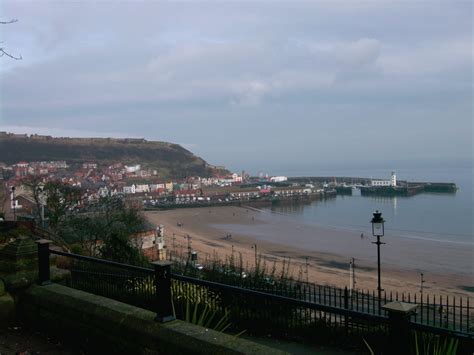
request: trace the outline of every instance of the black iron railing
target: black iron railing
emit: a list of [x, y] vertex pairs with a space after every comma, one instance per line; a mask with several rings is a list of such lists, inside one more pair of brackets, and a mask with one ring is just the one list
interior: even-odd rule
[[[285, 295], [289, 297], [335, 307], [343, 307], [365, 313], [387, 316], [387, 312], [379, 309], [378, 297], [374, 291], [358, 289], [347, 292], [344, 288], [305, 282], [300, 279], [289, 278], [281, 273], [266, 270], [265, 261], [261, 264], [259, 255], [258, 267], [245, 273], [246, 277], [242, 277], [243, 267], [241, 261], [234, 259], [234, 253], [225, 261], [219, 260], [216, 256], [212, 257], [204, 251], [193, 248], [207, 257], [198, 261], [204, 268], [200, 271], [196, 269], [189, 260], [189, 253], [185, 252], [187, 246], [173, 240], [173, 245], [168, 255], [170, 260], [174, 263], [173, 270], [177, 270], [182, 274], [256, 290], [266, 293]], [[425, 290], [424, 292], [382, 292], [381, 305], [396, 301], [418, 305], [417, 311], [410, 317], [412, 323], [444, 329], [472, 337], [474, 332], [474, 312], [469, 296], [443, 296], [431, 294]], [[278, 284], [276, 290], [274, 284]]]
[[[347, 304], [340, 307], [321, 305], [310, 300], [315, 296], [308, 293], [308, 300], [298, 299], [295, 291], [291, 294], [275, 286], [272, 293], [219, 283], [170, 273], [170, 289], [176, 314], [183, 313], [188, 303], [193, 304], [198, 303], [206, 305], [215, 311], [217, 317], [227, 313], [234, 329], [245, 329], [254, 333], [282, 332], [295, 335], [316, 328], [324, 328], [343, 331], [348, 334], [372, 331], [385, 331], [387, 318], [348, 309]], [[169, 302], [164, 293], [167, 287], [162, 287], [165, 277], [161, 274], [165, 267], [169, 268], [170, 262], [154, 263], [155, 269], [132, 266], [105, 260], [47, 249], [52, 254], [67, 258], [63, 265], [72, 272], [68, 286], [158, 312], [160, 317], [173, 316], [172, 310], [168, 315], [164, 314], [163, 305]], [[49, 279], [45, 268], [40, 268], [40, 284], [47, 284]], [[46, 242], [38, 245], [45, 250]], [[40, 259], [45, 259], [46, 255], [40, 253]]]
[[[189, 312], [189, 305], [200, 305], [214, 311], [216, 317], [227, 315], [234, 328], [256, 334], [290, 335], [312, 339], [316, 336], [337, 338], [341, 333], [345, 335], [345, 339], [376, 334], [384, 336], [389, 333], [390, 314], [376, 315], [376, 300], [374, 296], [362, 293], [349, 293], [347, 289], [320, 288], [308, 283], [290, 286], [276, 284], [264, 285], [249, 282], [244, 285], [229, 285], [182, 275], [171, 273], [171, 262], [166, 261], [152, 263], [152, 268], [138, 267], [49, 249], [49, 242], [39, 240], [39, 283], [43, 285], [49, 283], [49, 258], [51, 253], [64, 258], [62, 263], [71, 273], [68, 286], [157, 312], [157, 320], [166, 321], [183, 317], [185, 312]], [[472, 339], [473, 335], [469, 320], [461, 320], [453, 322], [451, 327], [444, 327], [425, 324], [430, 308], [425, 304], [421, 313], [406, 318], [406, 327], [434, 334], [448, 335], [464, 339]], [[396, 295], [385, 300], [396, 299]]]
[[[201, 261], [204, 267], [202, 271], [197, 270], [182, 257], [186, 254], [178, 255], [174, 252], [172, 260], [175, 268], [185, 274], [205, 279], [217, 280], [221, 283], [230, 284], [236, 286], [260, 291], [265, 293], [278, 294], [323, 305], [354, 310], [360, 312], [378, 315], [388, 316], [387, 312], [383, 309], [379, 311], [379, 302], [375, 291], [357, 289], [352, 290], [291, 279], [278, 275], [274, 277], [265, 277], [256, 272], [249, 272], [245, 277], [241, 277], [242, 272], [241, 267], [212, 260]], [[410, 316], [411, 323], [445, 329], [472, 337], [474, 332], [474, 325], [473, 320], [474, 310], [470, 302], [470, 298], [465, 296], [439, 296], [425, 293], [393, 292], [382, 291], [381, 305], [396, 301], [417, 305], [417, 311]]]
[[95, 294], [110, 298], [146, 309], [155, 310], [156, 298], [155, 300], [156, 288], [153, 269], [139, 267], [83, 256], [51, 250], [51, 253], [68, 258], [66, 267], [71, 271], [71, 277], [68, 283], [70, 287], [86, 291]]

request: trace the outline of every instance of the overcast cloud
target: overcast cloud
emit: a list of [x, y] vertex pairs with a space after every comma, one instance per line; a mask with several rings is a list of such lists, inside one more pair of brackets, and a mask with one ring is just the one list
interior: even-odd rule
[[470, 1], [329, 1], [275, 2], [271, 1], [207, 2], [36, 2], [6, 1], [1, 4], [0, 19], [18, 18], [20, 22], [0, 27], [3, 44], [10, 52], [24, 56], [22, 62], [0, 57], [1, 99], [0, 130], [58, 135], [136, 137], [180, 143], [211, 163], [242, 169], [275, 171], [285, 166], [291, 168], [353, 165], [386, 162], [472, 162], [472, 6]]

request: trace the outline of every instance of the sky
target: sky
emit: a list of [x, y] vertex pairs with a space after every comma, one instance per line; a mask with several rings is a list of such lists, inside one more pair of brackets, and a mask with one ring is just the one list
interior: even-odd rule
[[473, 109], [472, 1], [334, 1], [152, 1], [80, 1], [76, 2], [56, 1], [0, 1], [0, 21], [19, 19], [16, 23], [0, 26], [1, 46], [14, 55], [21, 55], [24, 59], [16, 61], [4, 56], [0, 58], [0, 131], [32, 133], [66, 136], [143, 137], [147, 139], [179, 143], [212, 164], [224, 165], [233, 170], [280, 172], [303, 171], [351, 166], [410, 165], [472, 165]]

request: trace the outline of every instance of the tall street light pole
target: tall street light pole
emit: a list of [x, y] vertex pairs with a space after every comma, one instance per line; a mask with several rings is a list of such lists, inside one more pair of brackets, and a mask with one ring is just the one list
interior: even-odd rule
[[420, 273], [420, 287], [421, 299], [423, 302], [423, 292], [425, 280], [424, 277], [424, 273]]
[[187, 240], [188, 256], [190, 257], [192, 249], [191, 246], [191, 236], [188, 234], [187, 233], [185, 237]]
[[378, 293], [378, 310], [379, 316], [381, 313], [381, 301], [382, 297], [381, 278], [380, 252], [380, 245], [386, 243], [380, 242], [380, 238], [384, 236], [384, 219], [381, 217], [382, 213], [377, 210], [373, 213], [373, 217], [371, 221], [372, 225], [372, 233], [377, 239], [377, 241], [372, 243], [377, 245], [377, 255], [378, 277], [378, 285], [377, 289]]
[[258, 258], [257, 248], [257, 244], [253, 244], [252, 247], [253, 249], [254, 247], [255, 255], [255, 268], [257, 268]]

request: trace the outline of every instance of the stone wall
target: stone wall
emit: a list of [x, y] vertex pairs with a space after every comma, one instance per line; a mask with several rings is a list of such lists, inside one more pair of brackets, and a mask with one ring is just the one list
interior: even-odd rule
[[160, 323], [154, 320], [155, 313], [119, 302], [56, 284], [44, 286], [33, 286], [22, 295], [19, 304], [19, 313], [25, 322], [39, 329], [47, 330], [62, 337], [66, 337], [84, 349], [105, 351], [109, 353], [145, 354], [166, 353], [247, 354], [280, 354], [280, 351], [232, 336], [221, 333], [178, 320], [165, 323]]

